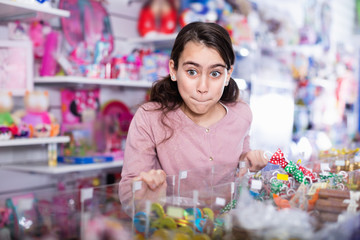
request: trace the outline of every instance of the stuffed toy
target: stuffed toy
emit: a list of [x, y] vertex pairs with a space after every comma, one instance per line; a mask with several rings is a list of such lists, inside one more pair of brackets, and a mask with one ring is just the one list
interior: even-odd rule
[[55, 136], [59, 134], [59, 124], [57, 124], [54, 117], [47, 111], [49, 106], [49, 99], [47, 90], [43, 92], [37, 91], [27, 92], [26, 91], [24, 99], [25, 109], [14, 114], [20, 119], [21, 124], [25, 124], [29, 127], [30, 131], [30, 137], [46, 137]]
[[17, 131], [17, 129], [13, 118], [11, 114], [11, 111], [13, 107], [13, 101], [11, 92], [0, 92], [0, 140], [7, 140], [13, 137]]
[[179, 21], [180, 21], [180, 26], [182, 27], [192, 22], [198, 21], [205, 22], [218, 22], [219, 18], [220, 18], [221, 12], [225, 5], [225, 2], [218, 1], [214, 0], [191, 0], [188, 8], [184, 9], [185, 10], [181, 13]]
[[148, 0], [144, 5], [141, 10], [139, 15], [138, 24], [138, 30], [139, 34], [143, 37], [148, 36], [152, 34], [170, 34], [175, 32], [176, 28], [177, 17], [177, 13], [176, 8], [173, 1], [169, 0]]

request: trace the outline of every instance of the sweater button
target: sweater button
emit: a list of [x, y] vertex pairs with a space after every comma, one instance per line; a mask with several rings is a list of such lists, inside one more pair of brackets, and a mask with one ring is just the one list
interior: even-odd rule
[[209, 160], [212, 161], [213, 161], [213, 157], [210, 157]]
[[207, 134], [210, 130], [208, 128], [205, 129], [205, 130]]

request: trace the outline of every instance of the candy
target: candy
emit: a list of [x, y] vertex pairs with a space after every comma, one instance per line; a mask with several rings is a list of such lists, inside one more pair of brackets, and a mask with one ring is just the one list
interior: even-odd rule
[[297, 169], [293, 174], [294, 177], [297, 182], [301, 183], [305, 182], [303, 183], [308, 184], [310, 183], [306, 180], [304, 180], [304, 174], [301, 170]]
[[228, 203], [224, 208], [220, 210], [220, 214], [228, 212], [232, 209], [236, 207], [237, 203], [237, 202], [234, 198], [234, 200]]
[[280, 160], [284, 158], [284, 155], [280, 149], [278, 149], [272, 156], [269, 161], [270, 163], [278, 165], [280, 164]]
[[299, 170], [301, 170], [305, 176], [309, 177], [312, 181], [316, 181], [316, 179], [312, 172], [304, 167], [303, 166], [299, 166]]
[[165, 216], [165, 213], [163, 207], [158, 203], [153, 203], [151, 206], [151, 211], [154, 215], [155, 218], [160, 218]]
[[271, 192], [277, 194], [279, 194], [281, 191], [285, 186], [285, 184], [280, 181], [276, 179], [273, 179], [271, 182]]
[[209, 219], [213, 221], [214, 219], [214, 211], [213, 213], [212, 209], [208, 208], [203, 208], [204, 217]]
[[134, 225], [137, 231], [141, 233], [145, 232], [146, 220], [146, 213], [144, 212], [139, 212], [135, 214], [133, 222], [134, 222]]
[[295, 163], [291, 161], [290, 161], [284, 169], [287, 173], [292, 174], [297, 170], [297, 167]]

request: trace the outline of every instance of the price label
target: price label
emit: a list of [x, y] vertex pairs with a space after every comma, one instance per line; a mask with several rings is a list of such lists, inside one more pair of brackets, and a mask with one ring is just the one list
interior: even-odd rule
[[260, 180], [254, 179], [251, 181], [251, 189], [258, 190], [260, 190], [262, 187], [262, 182]]
[[321, 170], [324, 171], [330, 171], [331, 170], [329, 166], [329, 163], [321, 163]]
[[220, 206], [225, 206], [226, 201], [225, 200], [224, 198], [217, 197], [215, 201], [216, 204]]
[[81, 189], [81, 202], [83, 202], [88, 199], [91, 199], [93, 196], [93, 188], [84, 188], [86, 189]]
[[142, 187], [142, 181], [136, 181], [134, 182], [133, 183], [133, 192], [134, 192], [141, 189]]
[[180, 175], [180, 179], [186, 179], [187, 177], [187, 171], [181, 171]]
[[335, 163], [336, 166], [345, 166], [345, 161], [343, 160], [336, 160]]

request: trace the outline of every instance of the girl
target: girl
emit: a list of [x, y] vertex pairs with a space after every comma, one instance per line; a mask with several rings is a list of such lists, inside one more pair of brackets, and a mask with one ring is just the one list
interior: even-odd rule
[[[169, 64], [170, 75], [156, 82], [151, 89], [150, 101], [142, 105], [135, 114], [130, 126], [126, 143], [123, 169], [119, 189], [120, 200], [124, 206], [128, 204], [132, 197], [131, 186], [132, 181], [143, 181], [149, 189], [142, 193], [144, 197], [159, 192], [166, 187], [166, 175], [178, 175], [180, 170], [199, 169], [206, 169], [212, 166], [221, 165], [225, 169], [235, 169], [240, 161], [246, 161], [249, 165], [251, 171], [258, 171], [267, 164], [262, 150], [251, 150], [249, 144], [249, 134], [252, 118], [252, 114], [249, 105], [239, 99], [239, 90], [235, 81], [231, 78], [235, 57], [230, 37], [227, 31], [219, 25], [213, 23], [193, 22], [181, 29], [175, 41], [171, 54]], [[223, 179], [229, 171], [217, 171], [218, 180]], [[193, 182], [191, 187], [196, 187], [197, 182]]]

